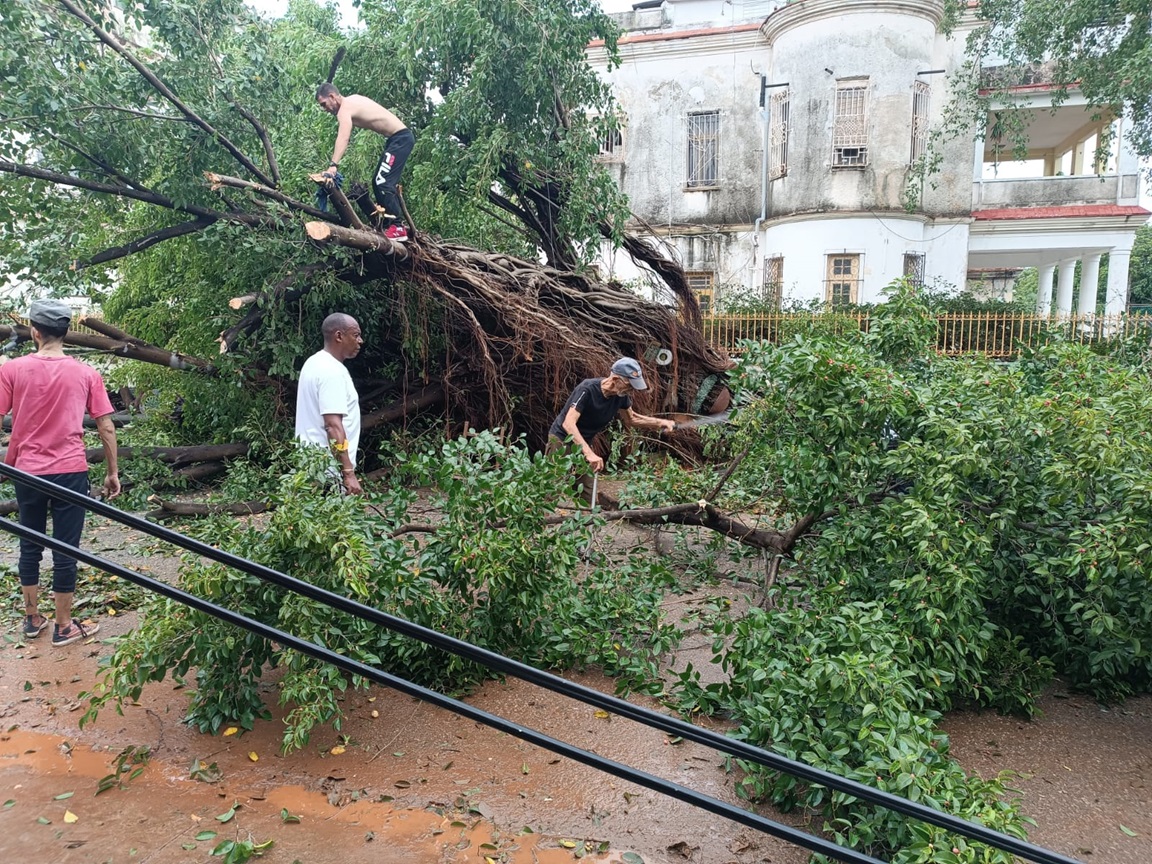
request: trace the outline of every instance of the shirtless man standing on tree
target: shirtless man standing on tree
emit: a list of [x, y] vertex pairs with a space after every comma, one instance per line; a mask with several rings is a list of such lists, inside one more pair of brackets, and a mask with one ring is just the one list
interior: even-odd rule
[[338, 166], [347, 149], [353, 127], [371, 130], [384, 137], [386, 142], [373, 179], [373, 193], [378, 206], [377, 210], [385, 221], [385, 236], [402, 243], [408, 239], [407, 229], [400, 222], [402, 210], [397, 188], [404, 165], [414, 145], [414, 135], [396, 115], [368, 97], [352, 94], [345, 96], [331, 83], [323, 83], [316, 90], [316, 99], [322, 109], [334, 115], [338, 121], [338, 132], [329, 166], [322, 174], [335, 179]]

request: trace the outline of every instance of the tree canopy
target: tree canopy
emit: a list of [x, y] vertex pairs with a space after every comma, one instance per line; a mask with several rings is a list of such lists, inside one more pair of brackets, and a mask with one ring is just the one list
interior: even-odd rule
[[[698, 315], [681, 271], [651, 247], [620, 234], [626, 202], [595, 161], [600, 139], [616, 120], [608, 88], [585, 61], [584, 48], [594, 38], [615, 49], [615, 27], [592, 0], [513, 2], [383, 0], [362, 5], [366, 29], [341, 33], [333, 10], [309, 0], [293, 0], [284, 19], [262, 20], [238, 0], [123, 3], [111, 0], [14, 0], [0, 24], [0, 250], [2, 265], [56, 293], [96, 292], [108, 317], [142, 339], [203, 357], [227, 350], [217, 370], [240, 364], [272, 377], [289, 376], [315, 341], [317, 320], [337, 305], [357, 312], [370, 347], [358, 361], [364, 377], [424, 387], [454, 373], [445, 398], [463, 422], [537, 429], [571, 382], [600, 372], [613, 355], [672, 345], [689, 361], [652, 394], [668, 410], [722, 363], [671, 311], [604, 284], [583, 267], [603, 236], [613, 237], [672, 281], [690, 326]], [[308, 176], [327, 165], [336, 126], [315, 104], [315, 85], [332, 77], [344, 93], [360, 92], [389, 107], [415, 131], [417, 143], [404, 180], [418, 242], [401, 248], [374, 231], [370, 206], [362, 218], [341, 194], [330, 213], [312, 204], [317, 186]], [[352, 202], [360, 202], [383, 142], [360, 130], [342, 164]]]

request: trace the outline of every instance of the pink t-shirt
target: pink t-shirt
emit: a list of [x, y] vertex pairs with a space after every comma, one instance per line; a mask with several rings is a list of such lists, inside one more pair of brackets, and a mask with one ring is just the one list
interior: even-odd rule
[[84, 412], [95, 418], [111, 414], [113, 410], [101, 376], [95, 369], [70, 357], [32, 354], [9, 361], [0, 367], [0, 417], [13, 413], [12, 432], [5, 463], [34, 475], [87, 472], [83, 438]]

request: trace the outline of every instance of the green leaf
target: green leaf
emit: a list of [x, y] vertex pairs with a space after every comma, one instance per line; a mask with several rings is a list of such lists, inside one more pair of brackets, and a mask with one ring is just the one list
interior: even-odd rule
[[197, 834], [194, 839], [197, 841], [205, 841], [214, 839], [217, 835], [217, 832], [209, 830], [204, 830]]
[[1131, 837], [1137, 837], [1138, 833], [1129, 828], [1122, 824], [1118, 826], [1125, 835]]
[[644, 864], [643, 858], [636, 853], [630, 851], [622, 853], [621, 860], [626, 864]]
[[237, 810], [241, 805], [235, 801], [231, 808], [227, 811], [214, 817], [216, 820], [222, 823], [226, 823], [233, 819]]

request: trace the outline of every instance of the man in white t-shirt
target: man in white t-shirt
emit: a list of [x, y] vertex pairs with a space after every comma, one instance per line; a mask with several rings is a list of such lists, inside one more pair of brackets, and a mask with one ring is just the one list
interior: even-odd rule
[[363, 342], [360, 327], [354, 318], [344, 313], [332, 313], [322, 323], [323, 349], [308, 358], [302, 367], [298, 384], [295, 426], [295, 436], [302, 443], [328, 448], [340, 465], [342, 486], [348, 494], [362, 494], [362, 488], [355, 474], [361, 419], [358, 395], [344, 363], [357, 355]]

